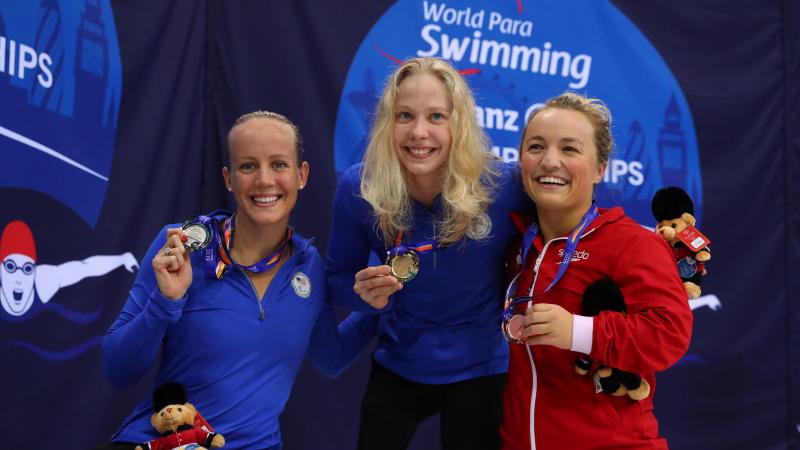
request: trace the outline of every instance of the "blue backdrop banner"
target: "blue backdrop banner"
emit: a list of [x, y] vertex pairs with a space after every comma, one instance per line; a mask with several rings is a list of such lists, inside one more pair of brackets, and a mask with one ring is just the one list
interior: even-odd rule
[[[134, 405], [151, 392], [152, 374], [120, 390], [112, 388], [101, 371], [99, 350], [103, 335], [122, 307], [147, 247], [161, 226], [231, 205], [220, 176], [226, 133], [236, 116], [262, 108], [286, 114], [302, 131], [311, 172], [292, 221], [302, 235], [314, 236], [321, 252], [327, 247], [332, 197], [339, 173], [362, 158], [377, 99], [387, 75], [408, 56], [434, 56], [447, 59], [464, 75], [477, 96], [476, 116], [491, 139], [491, 151], [506, 161], [518, 160], [517, 143], [529, 113], [549, 97], [568, 89], [603, 99], [613, 112], [616, 149], [597, 195], [601, 206], [620, 205], [643, 225], [654, 226], [649, 201], [658, 187], [680, 185], [694, 197], [700, 229], [712, 239], [713, 256], [700, 298], [691, 302], [695, 320], [691, 348], [678, 364], [659, 375], [655, 403], [662, 433], [674, 449], [783, 449], [800, 447], [800, 110], [800, 7], [796, 1], [664, 2], [653, 0], [397, 0], [349, 0], [342, 2], [235, 0], [187, 0], [130, 2], [121, 0], [0, 0], [0, 259], [0, 354], [4, 363], [0, 378], [5, 405], [0, 412], [4, 435], [0, 449], [33, 450], [56, 448], [83, 450], [107, 441]], [[281, 422], [285, 449], [355, 449], [360, 405], [370, 367], [366, 351], [344, 375], [331, 381], [304, 364]], [[439, 448], [438, 425], [434, 418], [424, 424], [410, 446], [416, 450]]]

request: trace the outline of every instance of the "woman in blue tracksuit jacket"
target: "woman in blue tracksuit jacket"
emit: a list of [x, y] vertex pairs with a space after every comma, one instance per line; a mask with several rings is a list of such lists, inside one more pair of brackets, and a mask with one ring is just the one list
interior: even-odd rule
[[[474, 99], [463, 78], [448, 63], [432, 58], [414, 58], [401, 65], [387, 80], [364, 161], [344, 172], [334, 197], [334, 215], [327, 261], [329, 292], [333, 301], [366, 314], [380, 314], [378, 342], [373, 358], [373, 369], [362, 405], [359, 446], [362, 450], [405, 449], [420, 422], [440, 412], [443, 449], [498, 449], [504, 383], [508, 364], [508, 348], [500, 330], [506, 248], [516, 234], [508, 215], [515, 208], [531, 208], [512, 166], [500, 163], [487, 150], [486, 137], [476, 122]], [[391, 255], [404, 254], [410, 247], [417, 250], [419, 274], [405, 283], [391, 274], [390, 265], [367, 267], [371, 251], [383, 259]]]
[[[275, 113], [257, 112], [239, 117], [228, 135], [229, 160], [223, 172], [227, 187], [235, 196], [237, 209], [233, 217], [219, 216], [221, 239], [230, 254], [212, 243], [209, 254], [222, 260], [205, 262], [206, 251], [189, 253], [184, 249], [182, 228], [169, 226], [156, 238], [143, 260], [153, 262], [143, 266], [132, 288], [124, 308], [105, 336], [102, 348], [103, 367], [114, 386], [122, 386], [141, 377], [161, 356], [154, 385], [177, 381], [185, 386], [188, 400], [194, 404], [211, 426], [226, 439], [225, 449], [280, 449], [281, 441], [278, 417], [283, 409], [307, 348], [313, 363], [329, 376], [338, 375], [374, 332], [374, 320], [351, 315], [340, 327], [341, 337], [337, 336], [336, 318], [326, 299], [326, 283], [323, 262], [315, 247], [287, 226], [298, 192], [307, 182], [308, 164], [302, 160], [302, 144], [298, 130], [288, 119]], [[152, 402], [148, 399], [137, 406], [106, 448], [126, 449], [157, 436], [150, 422]]]

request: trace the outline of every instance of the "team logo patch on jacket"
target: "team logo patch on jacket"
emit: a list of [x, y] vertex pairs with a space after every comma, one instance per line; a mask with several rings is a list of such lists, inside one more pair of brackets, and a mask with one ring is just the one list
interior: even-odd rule
[[474, 240], [480, 240], [488, 237], [492, 229], [492, 222], [490, 217], [486, 213], [482, 213], [476, 217], [470, 224], [467, 231], [467, 236]]
[[310, 280], [307, 275], [302, 272], [296, 272], [292, 278], [291, 283], [294, 290], [296, 294], [302, 298], [307, 298], [310, 296], [312, 287]]

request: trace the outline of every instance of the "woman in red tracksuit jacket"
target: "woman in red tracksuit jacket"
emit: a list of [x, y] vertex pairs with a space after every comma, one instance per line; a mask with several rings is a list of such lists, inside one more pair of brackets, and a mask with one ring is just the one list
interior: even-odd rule
[[[521, 269], [509, 292], [519, 300], [506, 309], [508, 321], [503, 326], [517, 344], [511, 344], [508, 382], [504, 396], [504, 418], [501, 431], [504, 450], [592, 449], [667, 449], [666, 440], [658, 435], [658, 425], [653, 412], [654, 374], [673, 365], [687, 350], [691, 334], [692, 314], [667, 243], [626, 216], [621, 208], [597, 209], [593, 202], [593, 187], [603, 178], [612, 144], [609, 112], [601, 102], [568, 92], [552, 99], [529, 119], [519, 151], [525, 190], [537, 206], [537, 213], [522, 242], [520, 254]], [[574, 369], [577, 353], [588, 354], [596, 367], [609, 366], [637, 374], [647, 380], [652, 388], [649, 396], [640, 401], [596, 392], [592, 375], [578, 375]], [[581, 316], [581, 296], [588, 285], [602, 278], [610, 279], [622, 290], [628, 314], [605, 311], [594, 317]]]

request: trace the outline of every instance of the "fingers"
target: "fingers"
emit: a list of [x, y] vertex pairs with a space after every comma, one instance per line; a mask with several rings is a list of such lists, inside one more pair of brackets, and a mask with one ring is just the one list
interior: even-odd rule
[[356, 276], [356, 280], [354, 288], [357, 292], [366, 292], [370, 290], [384, 287], [395, 286], [401, 284], [396, 278], [387, 274], [372, 276], [373, 277], [359, 279], [358, 274]]
[[560, 306], [552, 304], [543, 304], [535, 304], [526, 311], [524, 323], [525, 324], [523, 335], [527, 338], [526, 341], [529, 345], [552, 345], [564, 349], [570, 349], [572, 338], [572, 314]]
[[539, 324], [525, 326], [523, 335], [526, 337], [531, 337], [541, 335], [545, 335], [553, 332], [553, 328], [551, 324], [547, 323]]
[[526, 328], [536, 324], [542, 324], [550, 322], [553, 318], [552, 309], [550, 304], [536, 304], [536, 303], [527, 309], [525, 315], [525, 324]]
[[188, 259], [186, 251], [182, 243], [183, 231], [179, 228], [169, 228], [167, 231], [167, 240], [164, 247], [158, 251], [153, 260], [153, 265], [155, 269], [165, 269], [170, 272], [174, 272], [179, 271], [181, 267], [188, 263]]
[[175, 250], [179, 249], [183, 252], [185, 252], [185, 249], [183, 245], [183, 237], [184, 235], [182, 230], [178, 228], [171, 228], [167, 230], [167, 241], [166, 245], [173, 248]]
[[392, 277], [387, 276], [383, 278], [391, 279], [386, 281], [392, 283], [386, 285], [376, 286], [368, 288], [358, 282], [354, 285], [354, 290], [362, 299], [364, 301], [376, 308], [381, 308], [387, 306], [389, 296], [401, 289], [402, 289], [402, 283], [398, 282]]
[[367, 303], [376, 308], [384, 308], [388, 303], [388, 297], [402, 288], [402, 284], [394, 277], [389, 274], [389, 267], [384, 265], [380, 266], [369, 267], [358, 272], [355, 277], [354, 291]]
[[388, 265], [382, 265], [376, 266], [368, 267], [356, 273], [355, 279], [357, 281], [355, 282], [367, 280], [376, 277], [383, 277], [390, 274], [390, 269]]

